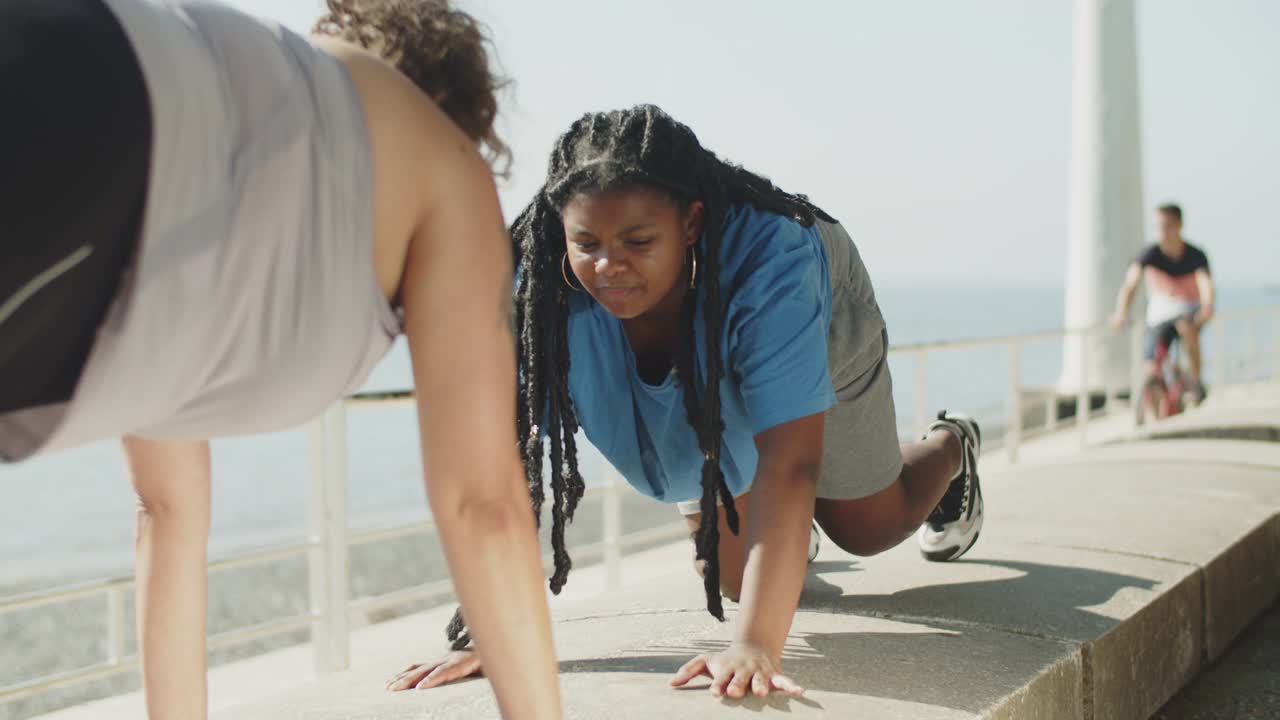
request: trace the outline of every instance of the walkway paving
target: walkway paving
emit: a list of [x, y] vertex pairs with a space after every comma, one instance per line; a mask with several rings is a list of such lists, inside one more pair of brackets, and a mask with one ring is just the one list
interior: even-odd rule
[[[995, 456], [984, 462], [988, 517], [981, 541], [960, 563], [932, 564], [921, 560], [910, 542], [874, 558], [852, 558], [826, 543], [808, 579], [783, 663], [810, 690], [803, 699], [717, 701], [704, 692], [667, 689], [667, 676], [696, 652], [724, 647], [733, 626], [708, 619], [684, 543], [628, 558], [626, 591], [596, 595], [602, 580], [589, 571], [573, 577], [571, 594], [555, 602], [563, 685], [569, 718], [737, 718], [754, 716], [901, 718], [1147, 718], [1225, 651], [1280, 596], [1280, 443], [1194, 438], [1220, 426], [1280, 427], [1280, 386], [1260, 386], [1236, 401], [1226, 396], [1177, 421], [1178, 434], [1193, 439], [1115, 442], [1082, 450], [1068, 437], [1047, 438], [1041, 444], [1063, 443], [1063, 452], [1024, 451], [1024, 462], [1011, 467]], [[450, 607], [360, 630], [353, 639], [354, 670], [309, 682], [309, 650], [298, 648], [216, 670], [210, 679], [217, 720], [463, 718], [497, 717], [488, 683], [479, 680], [427, 692], [389, 693], [382, 690], [384, 679], [407, 663], [436, 655]], [[68, 719], [137, 717], [136, 695], [49, 716]], [[1112, 440], [1130, 431], [1120, 416], [1090, 425], [1092, 440]]]

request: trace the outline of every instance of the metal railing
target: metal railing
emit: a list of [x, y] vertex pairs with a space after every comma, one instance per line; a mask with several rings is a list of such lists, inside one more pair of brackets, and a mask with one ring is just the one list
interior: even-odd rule
[[[1063, 429], [1063, 420], [1071, 420], [1081, 446], [1087, 445], [1089, 421], [1116, 411], [1121, 397], [1139, 398], [1146, 380], [1141, 356], [1146, 328], [1140, 321], [1128, 327], [1130, 371], [1124, 384], [1106, 387], [1088, 377], [1089, 364], [1084, 356], [1091, 338], [1113, 336], [1119, 332], [1107, 326], [1076, 329], [1061, 329], [1005, 336], [931, 342], [896, 346], [890, 349], [890, 357], [913, 359], [915, 367], [913, 394], [914, 416], [910, 432], [916, 437], [922, 435], [931, 419], [928, 397], [929, 358], [944, 352], [976, 350], [1003, 350], [1007, 355], [1007, 388], [1003, 437], [983, 446], [1003, 448], [1011, 462], [1017, 462], [1022, 444], [1031, 439]], [[1227, 387], [1233, 377], [1246, 384], [1265, 378], [1280, 378], [1280, 306], [1269, 305], [1217, 313], [1211, 322], [1215, 333], [1215, 353], [1205, 358], [1207, 368], [1213, 371], [1211, 386]], [[1044, 422], [1034, 429], [1025, 427], [1029, 409], [1022, 369], [1022, 359], [1027, 345], [1065, 339], [1069, 336], [1082, 336], [1078, 361], [1081, 375], [1073, 398], [1049, 388], [1043, 390]], [[1244, 350], [1233, 354], [1228, 335], [1229, 329], [1242, 329]], [[1264, 352], [1260, 340], [1267, 336], [1268, 320], [1272, 331], [1272, 345]], [[1070, 401], [1071, 411], [1064, 413], [1061, 407], [1064, 400]], [[1122, 408], [1127, 412], [1134, 408], [1126, 404]], [[1093, 405], [1100, 394], [1101, 406]]]
[[[318, 675], [346, 669], [350, 663], [350, 617], [357, 612], [370, 613], [436, 597], [443, 601], [452, 596], [452, 583], [445, 579], [369, 597], [349, 598], [349, 550], [352, 546], [434, 532], [434, 524], [427, 522], [355, 532], [347, 527], [347, 409], [353, 405], [411, 401], [411, 391], [360, 394], [336, 404], [310, 426], [310, 490], [309, 535], [301, 542], [242, 553], [209, 563], [211, 573], [301, 557], [308, 560], [310, 611], [209, 636], [209, 649], [219, 649], [309, 628]], [[1102, 327], [1079, 330], [1058, 330], [1009, 336], [894, 346], [891, 357], [915, 359], [914, 429], [923, 432], [929, 419], [928, 400], [929, 358], [950, 351], [1003, 348], [1008, 357], [1007, 416], [1002, 448], [1015, 463], [1023, 443], [1033, 437], [1062, 429], [1059, 394], [1046, 392], [1044, 421], [1039, 428], [1025, 428], [1024, 418], [1028, 410], [1022, 378], [1022, 360], [1026, 344], [1113, 331]], [[0, 615], [91, 597], [106, 597], [107, 658], [100, 664], [30, 680], [0, 689], [0, 704], [138, 670], [137, 656], [126, 655], [126, 593], [134, 588], [132, 576], [45, 590], [0, 599]], [[1213, 367], [1215, 384], [1222, 388], [1229, 384], [1231, 363], [1236, 360], [1236, 374], [1246, 383], [1265, 377], [1280, 377], [1280, 305], [1221, 313], [1213, 320], [1218, 331]], [[602, 536], [599, 542], [574, 549], [579, 558], [599, 557], [605, 566], [606, 588], [621, 587], [626, 548], [684, 537], [688, 533], [683, 522], [622, 534], [621, 478], [609, 468], [601, 484], [588, 490], [588, 495], [602, 494]], [[1143, 381], [1140, 358], [1143, 328], [1139, 325], [1130, 329], [1133, 369], [1127, 387], [1093, 388], [1082, 377], [1072, 421], [1082, 444], [1087, 441], [1090, 418], [1112, 411], [1122, 390], [1137, 398]], [[1226, 337], [1227, 326], [1243, 323], [1245, 352], [1232, 355]], [[1258, 348], [1271, 322], [1270, 358]], [[1095, 411], [1091, 407], [1098, 390], [1103, 390], [1103, 406]]]

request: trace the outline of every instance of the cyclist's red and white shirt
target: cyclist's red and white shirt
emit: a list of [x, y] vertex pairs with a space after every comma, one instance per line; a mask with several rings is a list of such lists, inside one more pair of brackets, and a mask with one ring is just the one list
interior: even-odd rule
[[1203, 251], [1184, 240], [1184, 248], [1181, 256], [1175, 259], [1165, 254], [1158, 243], [1147, 246], [1134, 261], [1143, 269], [1146, 288], [1148, 292], [1147, 325], [1153, 327], [1196, 312], [1199, 308], [1201, 299], [1195, 273], [1200, 270], [1209, 271], [1208, 259]]

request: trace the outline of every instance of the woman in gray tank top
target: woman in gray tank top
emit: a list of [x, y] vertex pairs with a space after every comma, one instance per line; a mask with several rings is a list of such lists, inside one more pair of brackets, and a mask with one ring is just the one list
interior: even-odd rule
[[10, 461], [106, 438], [122, 437], [140, 505], [137, 550], [139, 644], [149, 712], [155, 718], [206, 716], [205, 616], [211, 437], [275, 430], [303, 423], [357, 387], [402, 331], [408, 338], [416, 386], [427, 493], [462, 606], [506, 717], [559, 717], [558, 688], [536, 536], [515, 436], [515, 370], [510, 309], [511, 252], [487, 159], [505, 154], [493, 130], [496, 80], [488, 70], [484, 36], [473, 20], [441, 0], [363, 0], [330, 0], [311, 40], [213, 3], [151, 0], [8, 0], [0, 6], [0, 86], [7, 108], [0, 131], [25, 143], [0, 170], [6, 236], [0, 244], [0, 459]]

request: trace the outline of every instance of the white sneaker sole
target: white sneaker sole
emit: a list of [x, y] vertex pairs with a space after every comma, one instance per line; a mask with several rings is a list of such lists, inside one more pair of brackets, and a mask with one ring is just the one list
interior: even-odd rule
[[984, 506], [980, 490], [976, 497], [976, 505], [973, 524], [968, 533], [962, 537], [960, 542], [953, 544], [939, 545], [927, 542], [924, 535], [929, 531], [927, 524], [920, 526], [917, 536], [921, 554], [926, 560], [933, 562], [943, 562], [955, 560], [964, 555], [977, 541], [983, 525], [984, 513]]

